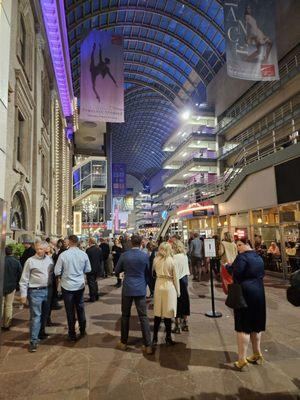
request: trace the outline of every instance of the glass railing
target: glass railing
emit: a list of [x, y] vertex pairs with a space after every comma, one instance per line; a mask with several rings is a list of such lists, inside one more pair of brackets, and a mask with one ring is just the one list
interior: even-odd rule
[[73, 169], [73, 198], [75, 199], [88, 191], [92, 189], [106, 189], [107, 185], [106, 164], [106, 160], [90, 159], [85, 162], [79, 165]]

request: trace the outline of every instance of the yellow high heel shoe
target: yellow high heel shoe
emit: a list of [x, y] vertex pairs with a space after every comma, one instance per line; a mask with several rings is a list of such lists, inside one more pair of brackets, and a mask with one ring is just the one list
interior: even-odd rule
[[234, 362], [234, 364], [235, 368], [241, 371], [242, 371], [243, 368], [247, 365], [248, 365], [248, 362], [246, 358], [245, 360], [240, 362], [241, 361], [238, 361]]
[[258, 364], [262, 365], [264, 362], [265, 361], [263, 355], [260, 353], [256, 353], [251, 356], [246, 358], [247, 362], [251, 363], [252, 364]]

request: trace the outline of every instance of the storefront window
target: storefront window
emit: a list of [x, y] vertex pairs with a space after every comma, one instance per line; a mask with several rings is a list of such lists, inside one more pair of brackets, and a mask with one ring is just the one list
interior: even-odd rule
[[279, 207], [279, 215], [280, 221], [282, 228], [283, 241], [284, 245], [285, 257], [291, 273], [296, 271], [300, 269], [300, 207], [300, 203], [292, 203], [287, 205], [283, 205]]

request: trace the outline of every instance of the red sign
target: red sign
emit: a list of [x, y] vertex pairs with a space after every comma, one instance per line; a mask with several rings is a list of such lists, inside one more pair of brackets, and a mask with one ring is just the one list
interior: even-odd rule
[[211, 206], [215, 203], [212, 202], [214, 201], [208, 200], [207, 201], [199, 202], [198, 203], [186, 204], [183, 205], [178, 208], [178, 211], [189, 209], [203, 208], [207, 206]]
[[114, 45], [122, 45], [123, 41], [123, 40], [122, 36], [118, 35], [112, 35], [111, 39], [111, 43]]
[[262, 64], [261, 67], [261, 73], [262, 77], [274, 77], [275, 75], [275, 65], [273, 64]]
[[237, 237], [237, 239], [243, 239], [247, 238], [247, 229], [236, 229], [235, 233], [234, 234], [235, 237]]

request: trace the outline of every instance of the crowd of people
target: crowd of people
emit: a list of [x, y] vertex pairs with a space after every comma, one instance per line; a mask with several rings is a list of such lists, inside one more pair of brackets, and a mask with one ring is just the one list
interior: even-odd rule
[[[204, 279], [211, 266], [217, 277], [222, 277], [222, 269], [226, 270], [233, 281], [241, 284], [247, 305], [246, 309], [234, 309], [235, 328], [237, 336], [239, 358], [234, 367], [241, 369], [249, 363], [255, 363], [263, 360], [260, 346], [261, 332], [265, 330], [266, 318], [266, 308], [263, 282], [264, 264], [258, 253], [250, 247], [249, 242], [238, 240], [236, 244], [228, 231], [221, 242], [215, 235], [217, 257], [210, 260], [205, 257], [203, 239], [196, 232], [190, 239], [187, 248], [177, 235], [157, 242], [151, 236], [147, 239], [136, 235], [120, 237], [113, 240], [101, 238], [99, 242], [91, 236], [86, 243], [81, 242], [76, 235], [55, 242], [48, 239], [41, 241], [24, 240], [25, 250], [19, 261], [13, 257], [11, 246], [6, 246], [3, 313], [3, 329], [8, 331], [12, 322], [13, 301], [16, 290], [20, 290], [20, 300], [23, 305], [28, 304], [30, 313], [29, 352], [36, 352], [39, 342], [47, 338], [46, 327], [52, 324], [51, 310], [61, 308], [59, 291], [64, 303], [68, 329], [67, 340], [76, 341], [86, 335], [86, 322], [84, 296], [85, 284], [89, 289], [89, 302], [99, 301], [100, 292], [98, 284], [99, 277], [105, 278], [114, 274], [116, 278], [115, 287], [122, 286], [121, 305], [121, 337], [117, 347], [121, 350], [127, 350], [132, 303], [134, 303], [139, 317], [143, 340], [143, 351], [147, 354], [152, 354], [159, 340], [158, 334], [162, 320], [165, 326], [165, 344], [172, 347], [175, 343], [173, 335], [189, 331], [190, 300], [188, 286], [190, 271], [193, 276], [193, 281]], [[147, 311], [147, 287], [149, 298], [153, 298], [154, 323], [152, 336]], [[253, 348], [253, 355], [247, 358], [246, 353], [249, 339]], [[76, 320], [80, 332], [76, 332]]]

